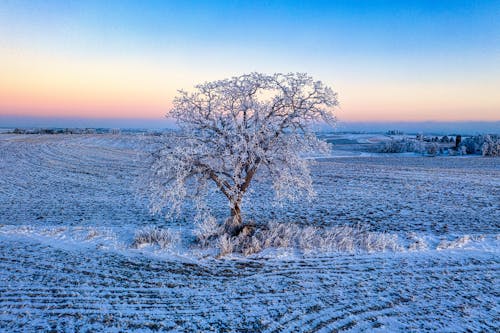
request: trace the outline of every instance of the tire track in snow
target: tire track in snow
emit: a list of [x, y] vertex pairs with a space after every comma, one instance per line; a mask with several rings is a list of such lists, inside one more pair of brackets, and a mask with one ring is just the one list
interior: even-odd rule
[[[57, 248], [9, 235], [0, 235], [0, 328], [7, 331], [164, 330], [197, 331], [344, 331], [348, 330], [429, 331], [497, 331], [500, 299], [497, 289], [500, 266], [497, 252], [466, 250], [427, 251], [411, 253], [356, 255], [333, 254], [329, 256], [289, 259], [203, 260], [195, 263], [180, 259], [154, 259], [138, 254], [126, 255], [87, 247], [83, 249]], [[303, 215], [305, 219], [344, 224], [355, 216], [381, 230], [421, 230], [441, 233], [444, 225], [457, 234], [498, 232], [496, 203], [498, 198], [498, 168], [489, 159], [474, 161], [453, 160], [459, 167], [448, 168], [444, 159], [428, 159], [398, 160], [353, 158], [319, 163], [313, 170], [320, 194], [317, 206], [304, 208], [300, 205], [290, 206], [290, 219]], [[128, 187], [141, 167], [133, 156], [144, 149], [129, 138], [98, 136], [19, 136], [6, 142], [0, 140], [0, 189], [0, 223], [28, 225], [141, 225], [151, 223], [145, 206], [136, 203]], [[474, 170], [474, 162], [485, 166]]]
[[[139, 255], [125, 256], [111, 252], [88, 249], [63, 250], [29, 241], [0, 236], [0, 326], [10, 329], [48, 329], [55, 318], [65, 318], [58, 327], [136, 329], [146, 329], [149, 322], [156, 322], [161, 329], [206, 330], [226, 324], [230, 330], [281, 331], [338, 331], [361, 328], [370, 329], [378, 328], [413, 330], [430, 329], [458, 324], [474, 329], [487, 329], [494, 325], [493, 318], [499, 314], [495, 304], [499, 296], [493, 292], [498, 280], [495, 274], [500, 269], [500, 264], [494, 254], [467, 252], [456, 255], [452, 252], [407, 253], [384, 255], [338, 255], [327, 257], [300, 259], [296, 261], [271, 259], [255, 260], [209, 260], [196, 263], [179, 260], [157, 260]], [[35, 316], [36, 321], [22, 320]]]

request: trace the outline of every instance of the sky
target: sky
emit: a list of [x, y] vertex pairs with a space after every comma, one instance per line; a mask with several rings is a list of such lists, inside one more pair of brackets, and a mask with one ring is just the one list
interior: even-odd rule
[[330, 86], [338, 93], [340, 104], [337, 115], [340, 122], [409, 122], [500, 121], [500, 1], [423, 1], [174, 1], [28, 1], [0, 0], [0, 127], [10, 119], [43, 119], [43, 124], [64, 119], [105, 119], [107, 124], [128, 122], [139, 124], [163, 124], [165, 115], [178, 89], [190, 89], [196, 84], [251, 72], [306, 72]]

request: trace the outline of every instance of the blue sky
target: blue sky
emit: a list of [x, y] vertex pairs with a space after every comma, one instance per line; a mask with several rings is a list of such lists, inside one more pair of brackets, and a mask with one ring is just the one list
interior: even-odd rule
[[162, 118], [178, 88], [188, 89], [197, 83], [249, 72], [306, 72], [332, 86], [339, 94], [341, 105], [338, 116], [342, 121], [433, 121], [500, 120], [499, 69], [500, 1], [211, 1], [14, 1], [0, 0], [0, 72], [4, 72], [0, 79], [0, 116], [119, 118]]

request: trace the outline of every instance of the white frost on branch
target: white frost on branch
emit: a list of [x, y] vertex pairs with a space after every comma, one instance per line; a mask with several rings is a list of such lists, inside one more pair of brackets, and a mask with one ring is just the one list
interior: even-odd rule
[[308, 74], [279, 74], [269, 75], [254, 73], [197, 85], [193, 92], [180, 91], [167, 115], [177, 120], [180, 132], [172, 137], [169, 144], [155, 154], [149, 182], [152, 212], [160, 212], [167, 206], [169, 214], [179, 213], [183, 203], [188, 199], [201, 200], [207, 195], [211, 184], [227, 198], [231, 207], [232, 225], [241, 225], [241, 206], [243, 197], [255, 177], [269, 177], [278, 200], [296, 200], [303, 195], [310, 197], [314, 195], [308, 161], [302, 158], [303, 154], [329, 151], [329, 146], [314, 135], [312, 125], [319, 122], [335, 123], [334, 109], [338, 104], [336, 93], [319, 81], [314, 81]]

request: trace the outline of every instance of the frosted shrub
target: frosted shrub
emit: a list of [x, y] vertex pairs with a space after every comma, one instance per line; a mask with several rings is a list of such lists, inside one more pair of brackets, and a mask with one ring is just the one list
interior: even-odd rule
[[438, 244], [437, 248], [438, 250], [449, 249], [461, 248], [467, 244], [471, 241], [471, 237], [469, 235], [465, 235], [465, 236], [460, 237], [452, 241], [443, 240]]
[[262, 251], [262, 244], [260, 240], [259, 242], [259, 239], [255, 237], [251, 237], [247, 245], [243, 249], [243, 254], [246, 255], [250, 255]]
[[410, 142], [406, 140], [393, 140], [382, 143], [378, 150], [378, 152], [383, 153], [401, 153], [403, 152], [414, 151]]
[[395, 251], [400, 250], [400, 246], [398, 244], [398, 239], [396, 235], [394, 235], [383, 233], [374, 233], [368, 232], [364, 233], [360, 239], [362, 243], [358, 246], [363, 250], [369, 252], [379, 252], [387, 250]]
[[263, 248], [267, 248], [271, 247], [278, 248], [287, 248], [295, 245], [295, 239], [299, 231], [298, 226], [293, 224], [283, 224], [272, 222], [267, 230], [262, 231], [259, 235], [262, 241]]
[[355, 239], [361, 231], [358, 227], [354, 228], [346, 226], [339, 226], [326, 230], [322, 236], [320, 240], [321, 250], [326, 251], [353, 252], [355, 249]]
[[[428, 148], [424, 142], [417, 140], [413, 140], [405, 138], [401, 140], [393, 140], [382, 143], [378, 148], [377, 152], [382, 153], [402, 153], [409, 152], [422, 153], [427, 152]], [[434, 144], [429, 146], [433, 147], [435, 146], [437, 152], [437, 146], [438, 145]]]
[[482, 155], [485, 156], [500, 156], [500, 138], [495, 136], [486, 135], [484, 142], [482, 146]]
[[310, 226], [303, 228], [295, 224], [271, 222], [268, 226], [256, 230], [253, 235], [232, 237], [226, 234], [219, 237], [216, 244], [221, 256], [234, 252], [246, 255], [257, 253], [265, 249], [273, 248], [278, 249], [297, 249], [307, 253], [316, 251], [323, 252], [345, 252], [350, 253], [358, 251], [367, 252], [398, 251], [402, 248], [399, 244], [397, 235], [367, 231], [359, 227], [340, 226], [329, 228], [314, 227]]
[[484, 140], [484, 136], [480, 135], [476, 136], [475, 136], [464, 139], [461, 143], [460, 146], [461, 151], [463, 155], [470, 154], [480, 154], [481, 152], [481, 147], [483, 146]]
[[236, 237], [232, 237], [227, 234], [225, 234], [218, 238], [218, 247], [220, 251], [220, 256], [222, 256], [233, 253], [234, 248], [234, 244], [233, 244]]
[[478, 136], [469, 137], [462, 141], [460, 148], [465, 151], [466, 154], [481, 154], [484, 156], [500, 156], [500, 137], [497, 135], [476, 135]]
[[400, 249], [397, 236], [378, 232], [370, 232], [358, 226], [354, 227], [344, 226], [340, 226], [327, 229], [323, 232], [318, 232], [320, 239], [320, 249], [323, 251], [348, 252], [364, 251], [369, 252], [379, 252], [387, 250], [395, 251]]
[[86, 240], [90, 240], [98, 236], [99, 234], [99, 233], [96, 229], [92, 228], [88, 231], [88, 232], [85, 238]]
[[302, 229], [300, 233], [300, 237], [298, 238], [299, 248], [307, 252], [311, 251], [315, 249], [319, 249], [321, 241], [321, 237], [317, 237], [319, 232], [318, 228], [311, 227], [307, 227], [303, 229]]
[[381, 144], [376, 152], [383, 153], [415, 153], [422, 154], [426, 153], [433, 156], [437, 155], [439, 151], [439, 145], [435, 142], [431, 142], [427, 143], [421, 140], [417, 140], [405, 138], [401, 140], [395, 140], [387, 141]]
[[438, 145], [435, 143], [430, 143], [426, 148], [427, 155], [428, 154], [434, 156], [438, 153], [439, 149]]
[[407, 235], [408, 239], [413, 243], [409, 243], [408, 250], [413, 251], [426, 250], [428, 249], [428, 245], [426, 241], [415, 233], [413, 232], [412, 232]]
[[146, 227], [136, 232], [134, 238], [133, 242], [132, 247], [136, 248], [140, 248], [144, 246], [157, 245], [162, 249], [171, 248], [180, 241], [180, 233], [176, 232], [170, 230], [151, 227]]
[[217, 221], [213, 216], [206, 216], [202, 221], [197, 223], [194, 232], [194, 234], [199, 242], [204, 246], [207, 245], [209, 240], [222, 234], [223, 231], [222, 228]]
[[467, 150], [466, 146], [462, 146], [458, 149], [457, 154], [460, 155], [465, 155], [467, 154]]

